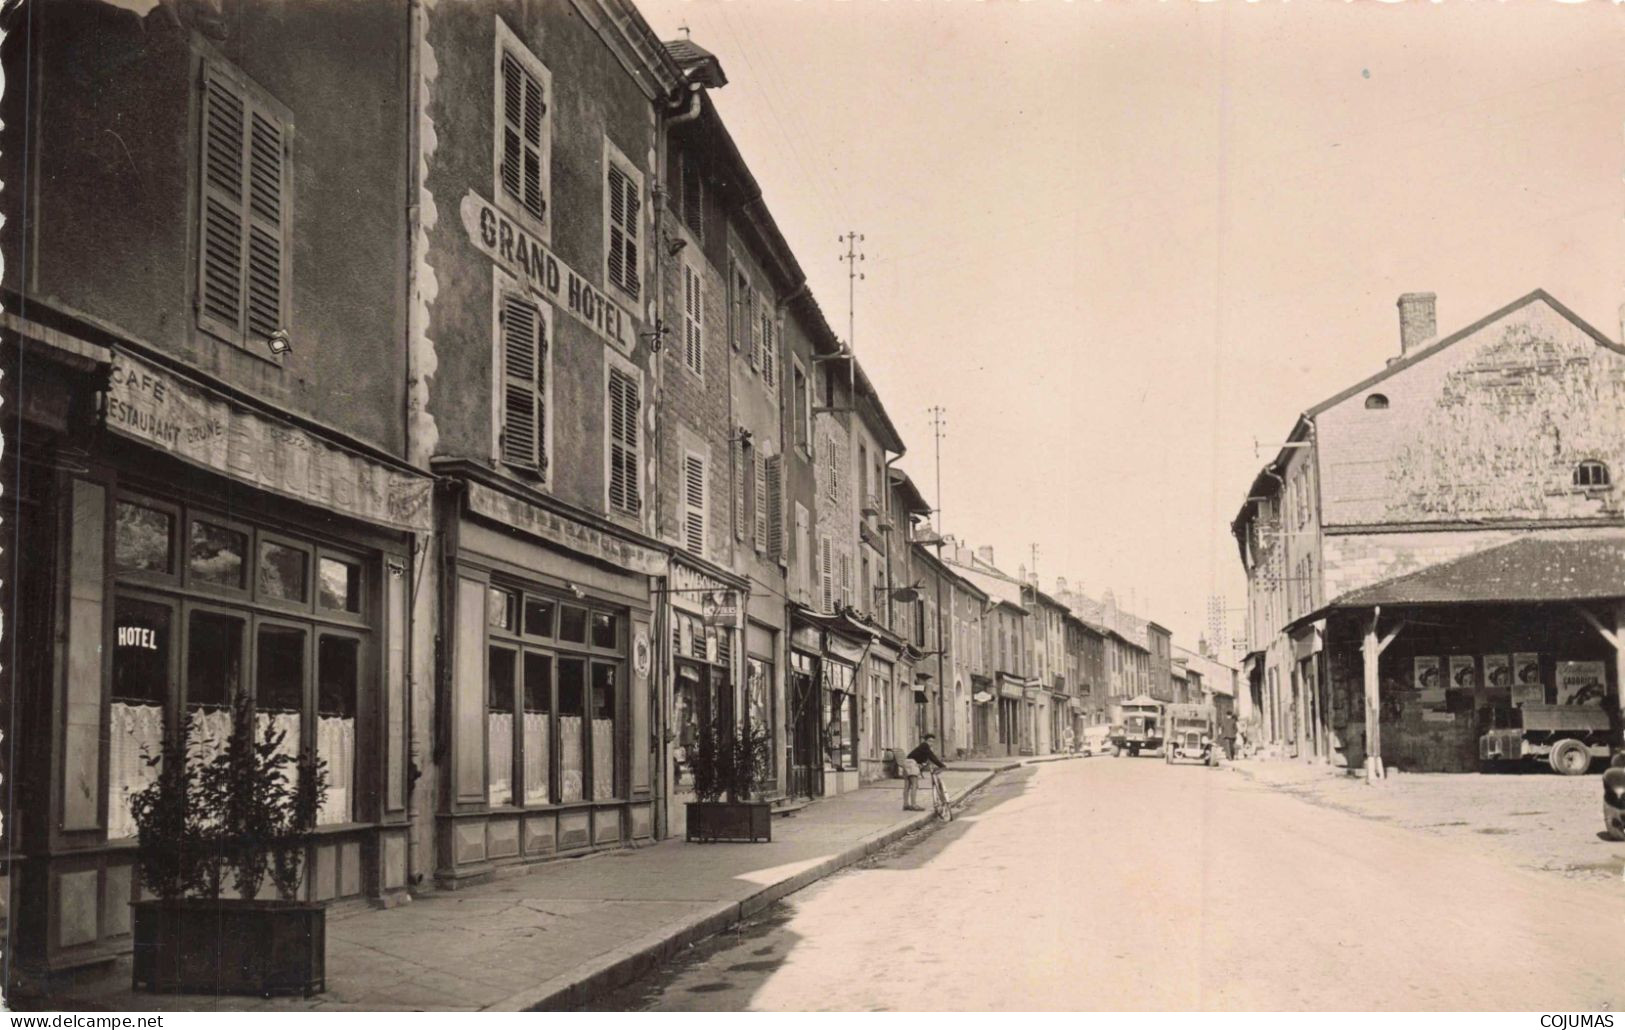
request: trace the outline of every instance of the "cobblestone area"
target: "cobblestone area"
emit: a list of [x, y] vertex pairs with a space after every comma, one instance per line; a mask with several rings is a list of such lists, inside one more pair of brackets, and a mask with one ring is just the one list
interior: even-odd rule
[[1242, 775], [1312, 803], [1429, 834], [1465, 840], [1520, 867], [1574, 879], [1619, 880], [1625, 886], [1625, 843], [1603, 839], [1600, 775], [1565, 777], [1542, 771], [1491, 775], [1410, 774], [1393, 772], [1383, 786], [1375, 788], [1341, 770], [1284, 761], [1247, 760], [1234, 763], [1231, 768]]

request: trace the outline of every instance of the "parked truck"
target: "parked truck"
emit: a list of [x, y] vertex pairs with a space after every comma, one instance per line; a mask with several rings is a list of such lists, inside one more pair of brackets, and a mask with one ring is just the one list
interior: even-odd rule
[[1217, 725], [1217, 716], [1213, 705], [1186, 703], [1174, 703], [1166, 706], [1165, 715], [1167, 724], [1165, 749], [1165, 758], [1170, 765], [1177, 760], [1195, 760], [1209, 766], [1217, 765], [1217, 757], [1214, 750]]
[[1112, 702], [1109, 707], [1111, 717], [1112, 741], [1117, 755], [1138, 756], [1142, 751], [1153, 753], [1162, 747], [1164, 739], [1164, 703], [1146, 695], [1140, 695], [1128, 700]]
[[1612, 730], [1609, 714], [1604, 708], [1594, 705], [1525, 703], [1520, 706], [1497, 706], [1487, 710], [1488, 727], [1479, 741], [1480, 759], [1489, 769], [1530, 759], [1543, 760], [1556, 772], [1566, 775], [1579, 775], [1588, 771], [1594, 759], [1608, 759]]

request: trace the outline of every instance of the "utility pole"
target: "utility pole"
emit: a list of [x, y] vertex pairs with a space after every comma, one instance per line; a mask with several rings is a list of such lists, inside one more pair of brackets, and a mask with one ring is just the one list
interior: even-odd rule
[[854, 337], [855, 333], [855, 283], [866, 278], [857, 266], [865, 260], [865, 255], [856, 249], [858, 244], [864, 241], [864, 235], [850, 230], [847, 234], [838, 237], [838, 242], [845, 243], [847, 248], [846, 253], [838, 258], [848, 265], [849, 291], [848, 318], [848, 336], [845, 343], [849, 377], [849, 393], [852, 405], [856, 406], [856, 363]]
[[935, 571], [936, 585], [936, 637], [938, 693], [938, 724], [944, 735], [943, 748], [947, 750], [951, 742], [947, 738], [948, 730], [946, 720], [946, 685], [944, 654], [943, 566], [942, 559], [943, 538], [941, 519], [941, 467], [940, 460], [941, 442], [946, 424], [945, 409], [940, 406], [934, 406], [928, 410], [932, 417], [935, 457], [935, 487], [936, 499], [932, 515], [935, 534], [935, 548], [937, 567]]

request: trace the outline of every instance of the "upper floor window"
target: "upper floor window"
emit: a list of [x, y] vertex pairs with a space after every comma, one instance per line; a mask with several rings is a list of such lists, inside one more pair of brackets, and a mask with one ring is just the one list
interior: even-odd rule
[[791, 417], [795, 432], [795, 444], [805, 453], [810, 454], [812, 434], [811, 402], [807, 377], [799, 360], [793, 357], [791, 402], [792, 408]]
[[640, 259], [642, 187], [642, 176], [606, 140], [606, 261], [608, 283], [634, 301], [639, 299], [641, 287]]
[[1587, 460], [1579, 463], [1575, 468], [1573, 474], [1573, 485], [1578, 488], [1587, 488], [1606, 487], [1612, 485], [1609, 470], [1605, 463], [1595, 460]]
[[707, 456], [693, 452], [687, 452], [684, 457], [682, 542], [686, 550], [696, 556], [704, 556], [707, 531]]
[[494, 97], [496, 192], [500, 207], [532, 221], [545, 239], [549, 233], [550, 157], [551, 123], [549, 104], [551, 89], [550, 72], [499, 18], [496, 22], [496, 88]]
[[778, 364], [777, 359], [776, 324], [772, 305], [767, 303], [765, 297], [760, 309], [761, 370], [764, 385], [771, 389], [776, 386]]
[[701, 276], [691, 267], [687, 265], [683, 266], [684, 287], [684, 363], [692, 372], [703, 377], [704, 366], [703, 357], [703, 297]]
[[698, 162], [692, 154], [682, 153], [679, 159], [680, 170], [679, 213], [683, 222], [700, 242], [704, 241], [703, 224], [703, 181]]
[[497, 339], [499, 386], [496, 399], [497, 453], [505, 464], [546, 476], [549, 450], [548, 418], [549, 348], [546, 315], [543, 308], [519, 292], [500, 292]]
[[199, 327], [228, 341], [269, 357], [258, 345], [286, 327], [289, 304], [289, 237], [291, 206], [287, 164], [291, 119], [287, 111], [228, 64], [211, 60], [204, 64], [202, 86], [201, 162], [197, 308]]
[[1389, 400], [1386, 395], [1379, 393], [1372, 393], [1366, 397], [1364, 404], [1365, 408], [1369, 410], [1385, 410], [1389, 408]]
[[612, 366], [608, 371], [608, 390], [606, 420], [609, 430], [608, 503], [612, 511], [634, 516], [641, 514], [641, 387], [635, 371]]

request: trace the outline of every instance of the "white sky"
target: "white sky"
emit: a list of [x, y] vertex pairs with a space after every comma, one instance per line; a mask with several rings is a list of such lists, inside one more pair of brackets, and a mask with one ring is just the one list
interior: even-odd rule
[[858, 284], [856, 348], [910, 449], [902, 464], [933, 497], [930, 405], [948, 408], [942, 487], [946, 531], [988, 545], [1012, 573], [1035, 542], [1045, 585], [1063, 574], [1097, 596], [1108, 587], [1194, 648], [1210, 591], [1243, 605], [1244, 583], [1227, 527], [1255, 474], [1302, 410], [1379, 368], [1398, 348], [1396, 296], [1410, 290], [1437, 291], [1440, 331], [1449, 333], [1540, 285], [1612, 337], [1619, 337], [1625, 113], [1625, 12], [1611, 5], [1156, 4], [903, 2], [899, 0], [638, 0], [662, 39], [683, 25], [722, 61], [731, 83], [713, 95], [838, 333], [846, 334], [846, 283], [837, 236], [851, 228], [866, 234], [866, 281]]

